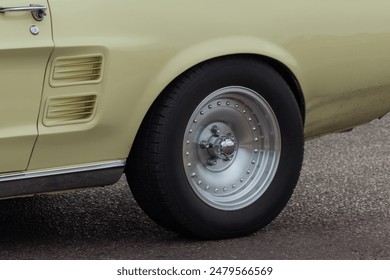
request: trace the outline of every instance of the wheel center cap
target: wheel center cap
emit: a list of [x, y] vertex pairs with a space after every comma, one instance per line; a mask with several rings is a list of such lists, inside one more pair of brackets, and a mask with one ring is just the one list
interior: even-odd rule
[[213, 136], [211, 137], [208, 142], [208, 146], [207, 150], [211, 157], [215, 159], [221, 159], [225, 161], [229, 161], [233, 159], [234, 155], [235, 152], [237, 148], [237, 144], [235, 139], [234, 137], [230, 135], [225, 135], [227, 136], [217, 136], [219, 137]]
[[224, 138], [226, 139], [222, 139], [222, 140], [220, 143], [220, 150], [221, 154], [226, 154], [224, 155], [231, 156], [235, 152], [236, 148], [236, 143], [234, 139], [228, 138]]

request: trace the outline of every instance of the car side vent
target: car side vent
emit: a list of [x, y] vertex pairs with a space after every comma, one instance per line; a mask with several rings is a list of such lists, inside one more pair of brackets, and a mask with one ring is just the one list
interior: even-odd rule
[[94, 94], [90, 95], [86, 95], [69, 97], [62, 97], [52, 98], [48, 99], [45, 110], [45, 116], [43, 122], [45, 126], [54, 126], [70, 124], [89, 122], [94, 118], [96, 109], [97, 100], [97, 96]]
[[50, 81], [50, 85], [53, 87], [57, 87], [75, 85], [84, 84], [99, 83], [102, 79], [103, 57], [99, 55], [97, 56], [74, 57], [68, 58], [58, 58], [54, 61]]

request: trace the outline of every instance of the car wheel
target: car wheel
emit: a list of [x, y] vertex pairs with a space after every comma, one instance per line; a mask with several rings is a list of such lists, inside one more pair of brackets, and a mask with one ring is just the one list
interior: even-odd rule
[[161, 225], [178, 232], [191, 234], [205, 238], [229, 238], [251, 233], [265, 226], [279, 214], [288, 201], [298, 180], [303, 158], [303, 130], [300, 110], [291, 89], [278, 73], [270, 66], [249, 56], [231, 57], [212, 60], [195, 67], [179, 77], [165, 89], [149, 111], [138, 133], [130, 155], [126, 172], [130, 187], [141, 208], [155, 221]]

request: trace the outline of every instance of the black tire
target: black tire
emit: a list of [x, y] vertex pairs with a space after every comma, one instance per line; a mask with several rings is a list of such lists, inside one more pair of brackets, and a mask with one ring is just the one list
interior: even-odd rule
[[[250, 56], [230, 56], [209, 61], [195, 67], [179, 77], [161, 94], [149, 111], [138, 133], [129, 158], [126, 173], [131, 190], [140, 207], [157, 223], [167, 228], [180, 233], [188, 233], [199, 237], [212, 239], [237, 237], [255, 232], [269, 223], [282, 211], [292, 194], [299, 177], [303, 158], [303, 128], [300, 110], [291, 90], [285, 81], [272, 67]], [[259, 132], [250, 132], [252, 119], [247, 117], [245, 107], [256, 117]], [[189, 145], [192, 156], [190, 160], [186, 159], [186, 141], [187, 137]], [[216, 185], [210, 190], [210, 186], [197, 178], [202, 176]], [[197, 113], [207, 115], [203, 122], [199, 114], [200, 126], [195, 126]], [[211, 109], [205, 113], [202, 106], [208, 102]], [[216, 186], [231, 181], [228, 187]], [[239, 134], [243, 143], [234, 137], [235, 133]], [[209, 132], [210, 128], [215, 122], [217, 128]], [[203, 136], [206, 141], [201, 146], [199, 142]], [[242, 106], [236, 108], [230, 103], [238, 100], [236, 106]], [[246, 169], [248, 164], [248, 177], [243, 173]], [[251, 158], [253, 169], [250, 164], [245, 162]], [[187, 136], [191, 132], [197, 136]], [[193, 167], [190, 161], [196, 162]]]

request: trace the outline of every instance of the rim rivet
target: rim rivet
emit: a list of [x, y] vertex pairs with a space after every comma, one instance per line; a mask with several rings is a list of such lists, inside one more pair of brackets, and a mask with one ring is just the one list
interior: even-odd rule
[[224, 192], [228, 192], [226, 191], [229, 189], [225, 188], [223, 190]]
[[188, 144], [190, 144], [190, 141], [185, 142]]
[[197, 174], [196, 173], [192, 173], [191, 176], [193, 178], [197, 177]]
[[215, 189], [215, 193], [218, 193], [219, 191], [219, 189]]
[[253, 131], [256, 131], [256, 127], [253, 127]]
[[192, 128], [191, 130], [189, 130], [190, 135], [193, 131]]
[[221, 106], [221, 102], [217, 102], [217, 105], [220, 106]]
[[258, 149], [255, 149], [254, 152], [255, 153], [257, 154], [259, 151]]
[[209, 107], [207, 108], [212, 109], [212, 105], [211, 104], [207, 106]]
[[186, 156], [189, 156], [191, 154], [188, 152], [186, 152]]
[[235, 108], [238, 108], [240, 106], [237, 104], [236, 103]]
[[242, 177], [240, 180], [241, 184], [244, 180]]
[[201, 110], [200, 115], [204, 115], [204, 112], [202, 111]]
[[190, 167], [193, 165], [190, 163], [188, 163], [187, 166]]
[[252, 121], [252, 118], [248, 118], [249, 121]]
[[234, 185], [233, 183], [232, 188], [235, 189], [236, 187], [235, 183]]
[[259, 139], [257, 138], [253, 139], [256, 141], [254, 142], [258, 142]]
[[250, 170], [247, 170], [246, 173], [247, 174], [249, 175], [251, 172]]
[[196, 123], [198, 122], [196, 118], [193, 122]]
[[208, 190], [210, 189], [210, 186], [206, 186], [205, 189]]
[[256, 163], [255, 160], [251, 160], [253, 161], [250, 163], [255, 164]]
[[243, 110], [244, 115], [246, 112], [246, 110]]
[[228, 105], [229, 107], [230, 103], [229, 100], [228, 102], [227, 100], [226, 105]]
[[201, 185], [202, 183], [202, 181], [198, 181], [198, 185]]

